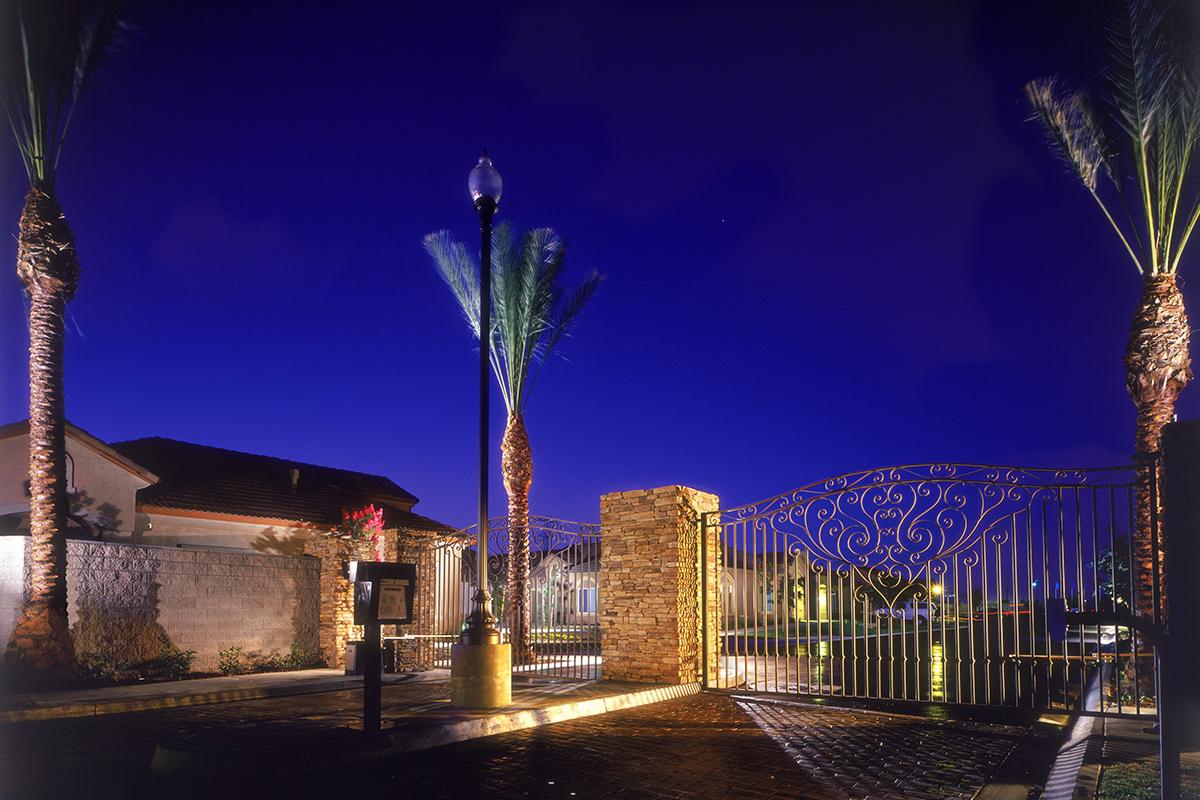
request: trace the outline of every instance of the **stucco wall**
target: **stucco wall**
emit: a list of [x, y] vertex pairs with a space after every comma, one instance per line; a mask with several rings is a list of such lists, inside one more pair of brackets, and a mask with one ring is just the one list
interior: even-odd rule
[[301, 555], [304, 551], [304, 542], [312, 534], [311, 530], [280, 525], [267, 525], [255, 523], [205, 519], [151, 512], [138, 515], [138, 533], [135, 541], [142, 544], [169, 546], [180, 544], [215, 546], [247, 549], [272, 555]]
[[27, 537], [3, 536], [0, 540], [0, 632], [3, 636], [2, 641], [6, 644], [19, 616], [26, 593], [24, 574], [24, 560]]
[[[295, 642], [312, 654], [317, 652], [320, 564], [316, 558], [270, 556], [265, 554], [69, 540], [67, 579], [70, 621], [79, 652], [107, 651], [121, 661], [153, 657], [167, 640], [183, 650], [196, 650], [195, 671], [215, 670], [219, 649], [239, 644], [249, 653], [287, 653]], [[0, 537], [0, 639], [7, 642], [27, 589], [23, 574], [26, 537]]]
[[[80, 490], [72, 497], [72, 511], [108, 528], [126, 533], [134, 531], [136, 491], [150, 484], [143, 479], [98, 453], [68, 433], [66, 447], [70, 459], [69, 485]], [[25, 492], [25, 483], [28, 479], [28, 434], [22, 434], [0, 439], [0, 515], [29, 511], [29, 500]]]

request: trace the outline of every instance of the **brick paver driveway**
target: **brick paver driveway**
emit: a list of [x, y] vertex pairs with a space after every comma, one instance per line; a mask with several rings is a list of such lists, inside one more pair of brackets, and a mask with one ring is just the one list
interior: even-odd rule
[[163, 732], [227, 725], [273, 716], [282, 733], [301, 719], [342, 714], [337, 693], [94, 718], [0, 725], [0, 793], [5, 797], [211, 797], [616, 798], [828, 798], [851, 797], [942, 798], [971, 797], [1006, 757], [1025, 728], [935, 720], [705, 694], [337, 769], [301, 771], [305, 764], [264, 784], [251, 774], [172, 783], [146, 774], [155, 739]]
[[788, 703], [767, 703], [743, 700], [737, 703], [833, 797], [900, 797], [915, 800], [970, 800], [1028, 732], [1027, 727], [963, 721], [939, 721], [904, 715], [845, 710]]
[[478, 796], [512, 798], [722, 798], [900, 798], [918, 800], [973, 797], [1028, 732], [1025, 726], [934, 719], [703, 694], [629, 710], [488, 738], [413, 755], [375, 766], [362, 776], [364, 788], [386, 794], [402, 787], [416, 797], [451, 798]]

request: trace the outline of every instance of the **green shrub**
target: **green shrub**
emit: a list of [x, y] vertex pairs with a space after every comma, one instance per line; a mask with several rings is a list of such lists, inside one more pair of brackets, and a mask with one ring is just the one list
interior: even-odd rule
[[[1160, 796], [1160, 786], [1159, 763], [1157, 759], [1149, 759], [1142, 761], [1106, 765], [1102, 769], [1097, 797], [1100, 800], [1158, 800]], [[1200, 798], [1200, 765], [1193, 766], [1185, 761], [1181, 773], [1181, 798]]]
[[300, 669], [312, 667], [320, 665], [322, 661], [319, 655], [311, 652], [298, 642], [293, 642], [291, 646], [290, 652], [287, 657], [290, 669]]
[[93, 653], [81, 654], [80, 663], [83, 676], [87, 680], [102, 683], [116, 683], [119, 679], [119, 674], [123, 666], [108, 653]]
[[172, 643], [167, 643], [158, 656], [146, 663], [146, 677], [159, 677], [172, 680], [177, 680], [183, 678], [189, 673], [196, 654], [194, 650], [182, 650]]
[[243, 646], [235, 645], [219, 650], [218, 656], [218, 670], [223, 675], [237, 675], [246, 672], [248, 667], [244, 660]]
[[218, 654], [218, 670], [224, 675], [236, 675], [251, 672], [274, 672], [301, 669], [322, 664], [319, 656], [310, 652], [297, 642], [293, 642], [288, 653], [279, 653], [264, 655], [246, 652], [243, 646], [237, 645], [221, 649]]
[[271, 672], [282, 671], [288, 669], [287, 658], [289, 657], [279, 654], [274, 654], [270, 655], [256, 657], [252, 662], [252, 671], [257, 672]]
[[182, 650], [166, 639], [160, 646], [159, 652], [154, 656], [136, 661], [116, 658], [111, 652], [86, 652], [79, 655], [83, 678], [87, 681], [106, 684], [117, 684], [135, 681], [156, 680], [177, 680], [185, 677], [190, 673], [195, 657], [195, 650]]
[[297, 642], [293, 642], [288, 653], [278, 653], [254, 658], [252, 662], [252, 670], [258, 672], [269, 672], [295, 670], [310, 667], [320, 663], [320, 659]]

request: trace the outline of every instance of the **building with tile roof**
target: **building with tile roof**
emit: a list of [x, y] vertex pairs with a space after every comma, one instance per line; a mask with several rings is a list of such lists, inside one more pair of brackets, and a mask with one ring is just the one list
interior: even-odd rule
[[[388, 477], [156, 437], [106, 444], [76, 426], [68, 425], [67, 439], [69, 488], [72, 498], [72, 536], [167, 545], [190, 545], [247, 548], [269, 553], [297, 554], [303, 551], [303, 542], [315, 533], [328, 531], [341, 523], [343, 511], [372, 505], [383, 510], [385, 527], [447, 532], [453, 527], [413, 512], [418, 498]], [[27, 533], [28, 423], [0, 426], [0, 533]]]

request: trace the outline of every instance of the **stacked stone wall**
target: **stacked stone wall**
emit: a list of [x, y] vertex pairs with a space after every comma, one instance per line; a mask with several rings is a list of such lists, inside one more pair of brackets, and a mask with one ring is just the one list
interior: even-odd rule
[[707, 615], [715, 620], [716, 564], [709, 558], [707, 576], [701, 577], [703, 559], [700, 534], [701, 513], [717, 510], [717, 496], [681, 486], [607, 494], [601, 498], [602, 554], [599, 579], [602, 663], [604, 678], [663, 683], [688, 683], [701, 680], [702, 580], [709, 584]]
[[410, 635], [418, 638], [405, 638], [395, 641], [397, 671], [417, 671], [431, 669], [432, 649], [424, 638], [434, 630], [434, 597], [436, 578], [433, 550], [439, 534], [427, 531], [404, 529], [389, 529], [384, 532], [382, 551], [377, 553], [374, 543], [367, 541], [359, 542], [331, 536], [314, 537], [306, 543], [306, 553], [316, 557], [320, 564], [320, 590], [319, 637], [322, 656], [330, 667], [345, 667], [345, 643], [362, 639], [364, 627], [353, 625], [353, 586], [343, 575], [343, 563], [353, 560], [381, 560], [417, 564], [417, 585], [413, 597], [412, 624], [382, 626], [382, 636], [389, 637]]
[[[345, 650], [347, 642], [361, 640], [363, 635], [363, 626], [353, 624], [353, 584], [344, 577], [343, 565], [349, 561], [395, 560], [396, 531], [384, 531], [382, 552], [378, 551], [373, 541], [357, 541], [328, 535], [314, 536], [305, 544], [306, 554], [316, 557], [320, 564], [319, 593], [319, 639], [321, 656], [329, 667], [345, 667]], [[394, 635], [394, 626], [383, 626], [383, 636]]]

